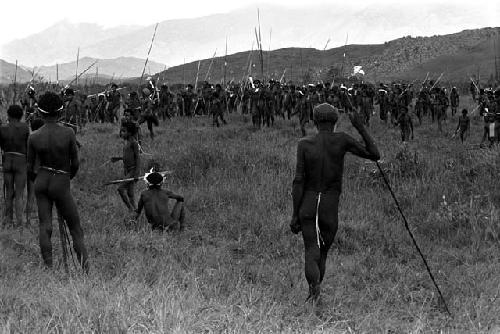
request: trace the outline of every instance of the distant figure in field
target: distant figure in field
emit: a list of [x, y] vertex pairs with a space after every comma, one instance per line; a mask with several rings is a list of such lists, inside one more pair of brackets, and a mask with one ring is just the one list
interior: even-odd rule
[[324, 103], [315, 107], [313, 113], [313, 119], [319, 133], [302, 139], [298, 142], [296, 171], [292, 189], [293, 205], [293, 214], [290, 226], [293, 233], [302, 232], [305, 248], [305, 274], [309, 287], [309, 295], [307, 300], [315, 303], [319, 300], [321, 283], [324, 277], [327, 254], [333, 242], [338, 226], [338, 205], [341, 189], [345, 154], [349, 152], [360, 157], [376, 161], [381, 157], [375, 144], [363, 125], [364, 120], [358, 115], [354, 113], [348, 114], [352, 124], [363, 138], [364, 146], [348, 134], [335, 131], [336, 125], [339, 115], [338, 110], [329, 104]]
[[80, 99], [76, 97], [73, 88], [67, 88], [64, 92], [65, 103], [64, 114], [64, 121], [73, 125], [77, 128], [81, 127], [81, 119], [80, 121], [81, 111], [82, 107]]
[[[144, 178], [148, 185], [148, 189], [142, 192], [140, 198], [136, 212], [136, 220], [140, 217], [143, 207], [145, 212], [147, 219], [153, 230], [167, 231], [172, 230], [183, 230], [184, 226], [185, 213], [183, 203], [185, 198], [168, 190], [161, 189], [164, 178], [159, 172], [151, 172]], [[177, 201], [171, 212], [169, 209], [168, 202], [170, 198], [174, 199]]]
[[[120, 131], [120, 135], [124, 141], [123, 152], [122, 157], [112, 157], [110, 161], [114, 162], [122, 160], [124, 169], [124, 178], [139, 178], [141, 160], [140, 159], [140, 148], [136, 139], [137, 129], [136, 123], [130, 122], [123, 124]], [[135, 180], [121, 183], [118, 188], [118, 192], [122, 200], [126, 206], [131, 212], [136, 210], [135, 201]]]
[[159, 122], [157, 117], [153, 111], [154, 105], [151, 92], [148, 88], [143, 88], [142, 91], [141, 108], [142, 106], [139, 124], [146, 122], [150, 135], [150, 139], [154, 139], [155, 134], [154, 133], [153, 126], [159, 126]]
[[[72, 129], [58, 124], [57, 121], [63, 108], [63, 104], [59, 96], [51, 92], [47, 92], [39, 98], [38, 109], [44, 119], [44, 125], [30, 135], [28, 142], [28, 150], [27, 159], [28, 177], [35, 182], [34, 185], [40, 223], [39, 236], [40, 246], [43, 259], [46, 265], [51, 267], [53, 263], [51, 238], [52, 232], [52, 211], [54, 203], [61, 217], [65, 220], [73, 240], [73, 246], [78, 259], [84, 270], [88, 273], [87, 251], [84, 244], [84, 237], [77, 208], [70, 191], [70, 181], [77, 173], [79, 168], [78, 151], [75, 134]], [[36, 171], [36, 160], [40, 165]]]
[[406, 141], [410, 140], [410, 134], [413, 141], [414, 135], [413, 128], [413, 124], [411, 116], [409, 115], [407, 107], [402, 106], [401, 108], [400, 106], [400, 112], [397, 119], [397, 123], [400, 127], [401, 133], [402, 142], [406, 142]]
[[484, 116], [484, 127], [483, 136], [479, 147], [484, 147], [484, 142], [488, 139], [489, 143], [488, 147], [491, 148], [496, 143], [500, 142], [500, 121], [499, 117], [492, 113], [486, 113]]
[[117, 84], [113, 83], [112, 83], [111, 87], [111, 91], [106, 94], [107, 105], [106, 112], [106, 117], [108, 121], [113, 123], [118, 120], [119, 116], [119, 111], [121, 103], [121, 95], [119, 91], [116, 89], [118, 88]]
[[13, 221], [13, 212], [15, 211], [18, 228], [23, 225], [23, 220], [22, 216], [23, 210], [23, 194], [27, 179], [27, 146], [29, 134], [29, 128], [27, 124], [21, 121], [23, 114], [23, 109], [18, 105], [11, 105], [7, 111], [9, 123], [0, 127], [0, 146], [3, 152], [3, 169], [5, 193], [5, 215], [6, 219], [5, 224], [10, 225]]
[[462, 109], [462, 114], [459, 118], [457, 128], [455, 132], [454, 137], [458, 132], [460, 137], [462, 144], [468, 135], [470, 127], [470, 119], [468, 115], [468, 110], [466, 109]]
[[453, 117], [457, 112], [457, 109], [459, 106], [460, 99], [458, 91], [456, 87], [453, 87], [450, 94], [450, 98], [451, 112]]

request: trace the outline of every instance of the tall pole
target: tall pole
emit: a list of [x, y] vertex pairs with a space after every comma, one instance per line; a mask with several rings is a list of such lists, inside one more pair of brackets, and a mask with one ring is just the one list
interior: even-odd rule
[[226, 87], [226, 80], [227, 62], [227, 37], [226, 35], [225, 52], [224, 60], [223, 77], [223, 86]]
[[304, 73], [303, 70], [303, 61], [302, 52], [302, 48], [298, 49], [300, 50], [300, 64], [301, 74], [301, 78], [299, 79], [303, 80]]
[[78, 86], [78, 73], [79, 57], [79, 53], [80, 47], [78, 47], [77, 55], [76, 64], [75, 76], [76, 86]]
[[18, 62], [16, 58], [15, 68], [14, 81], [14, 94], [12, 103], [15, 104], [16, 104], [17, 96], [17, 78]]
[[210, 63], [209, 66], [207, 73], [206, 73], [204, 81], [210, 80], [209, 77], [210, 72], [216, 55], [217, 49], [216, 49], [213, 55]]
[[58, 63], [56, 63], [56, 83], [59, 84], [59, 70]]
[[268, 69], [267, 73], [269, 79], [270, 78], [270, 74], [271, 72], [270, 68], [271, 62], [271, 45], [272, 31], [272, 27], [270, 30], [269, 48], [268, 59]]
[[183, 61], [183, 65], [182, 78], [183, 86], [185, 86], [185, 57]]
[[[493, 40], [494, 44], [494, 48], [495, 64], [495, 80], [498, 81], [499, 79], [498, 69], [497, 56], [497, 49], [496, 38]], [[498, 34], [497, 37], [498, 39]]]
[[344, 68], [346, 57], [346, 48], [348, 41], [348, 32], [346, 35], [346, 41], [344, 47], [343, 60], [341, 70], [341, 77], [343, 77], [344, 73]]
[[195, 80], [194, 89], [196, 93], [197, 90], [197, 85], [199, 77], [199, 73], [201, 61], [200, 59], [198, 62], [196, 77]]
[[154, 30], [154, 31], [150, 45], [145, 62], [141, 75], [139, 82], [139, 87], [142, 83], [142, 81], [145, 73], [146, 67], [148, 63], [149, 57], [153, 44], [156, 34], [159, 23], [156, 23]]
[[260, 22], [260, 12], [259, 8], [257, 8], [258, 20], [258, 35], [257, 37], [257, 32], [256, 30], [256, 35], [260, 52], [261, 73], [261, 76], [263, 80], [264, 66], [263, 54], [262, 43], [261, 35]]

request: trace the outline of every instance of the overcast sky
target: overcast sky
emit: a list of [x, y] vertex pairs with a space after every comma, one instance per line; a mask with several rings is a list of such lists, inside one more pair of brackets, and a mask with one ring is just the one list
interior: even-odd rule
[[[171, 19], [190, 18], [231, 11], [238, 8], [258, 5], [264, 3], [296, 8], [321, 4], [326, 4], [330, 7], [341, 3], [343, 7], [365, 5], [372, 3], [391, 2], [398, 6], [402, 6], [410, 1], [424, 5], [436, 0], [408, 0], [404, 1], [390, 0], [365, 0], [361, 1], [331, 0], [210, 0], [177, 0], [173, 1], [157, 0], [138, 1], [124, 0], [119, 1], [103, 0], [88, 0], [76, 2], [69, 0], [23, 0], [19, 1], [7, 0], [2, 2], [2, 16], [0, 20], [0, 46], [12, 40], [22, 38], [41, 31], [59, 21], [66, 19], [74, 23], [80, 22], [95, 23], [108, 27], [120, 25], [148, 25], [160, 21]], [[497, 0], [439, 0], [455, 6], [468, 7], [484, 7], [486, 21], [490, 24], [492, 15], [496, 15], [500, 26], [500, 6]], [[457, 27], [458, 32], [468, 27]]]

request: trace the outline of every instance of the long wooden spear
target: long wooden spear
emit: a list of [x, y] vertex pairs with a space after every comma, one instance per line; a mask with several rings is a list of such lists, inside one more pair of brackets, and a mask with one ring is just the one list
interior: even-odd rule
[[183, 65], [182, 76], [182, 81], [184, 87], [185, 84], [185, 59], [184, 57]]
[[156, 33], [159, 23], [156, 23], [154, 31], [150, 45], [148, 51], [144, 66], [143, 68], [139, 82], [139, 87], [142, 83], [142, 81], [145, 73], [146, 67], [148, 63], [149, 57], [153, 44], [156, 34]]
[[435, 87], [442, 77], [444, 73], [443, 71], [441, 74], [437, 79], [433, 85], [430, 89], [431, 90]]
[[77, 55], [76, 64], [75, 75], [76, 85], [78, 85], [78, 74], [79, 58], [79, 53], [80, 47], [78, 47]]
[[94, 85], [95, 85], [98, 79], [98, 66], [96, 66], [96, 72], [94, 80]]
[[78, 83], [78, 79], [85, 73], [95, 65], [98, 63], [98, 60], [96, 60], [92, 63], [84, 70], [79, 74], [75, 75], [77, 76], [67, 85], [71, 85], [74, 82]]
[[194, 88], [195, 92], [196, 92], [198, 80], [199, 78], [199, 72], [200, 68], [201, 60], [198, 61], [197, 71], [195, 79], [195, 83]]
[[[141, 179], [146, 179], [144, 178], [148, 175], [146, 173], [145, 175], [140, 177], [136, 177], [121, 179], [110, 181], [103, 184], [105, 186], [115, 184], [119, 184], [124, 182], [137, 181]], [[157, 173], [159, 173], [164, 177], [168, 175], [172, 174], [172, 171], [161, 171]]]
[[343, 78], [344, 72], [344, 68], [346, 56], [346, 48], [348, 41], [348, 32], [346, 35], [346, 39], [344, 47], [343, 60], [341, 70], [341, 75]]
[[225, 48], [224, 62], [223, 75], [223, 86], [226, 87], [226, 79], [227, 61], [227, 37], [226, 35]]
[[[247, 77], [249, 72], [249, 64], [251, 63], [251, 59], [253, 52], [254, 42], [252, 42], [252, 45], [251, 50], [248, 55], [247, 61], [245, 65], [246, 65], [244, 69], [243, 75], [241, 80], [242, 82], [246, 82], [245, 76], [246, 77]], [[246, 73], [245, 71], [246, 69]]]
[[261, 76], [263, 80], [264, 67], [263, 50], [262, 45], [260, 21], [260, 12], [259, 8], [257, 8], [258, 20], [258, 38], [257, 35], [257, 30], [255, 31], [259, 48], [260, 54], [261, 72]]
[[260, 47], [260, 43], [258, 35], [257, 29], [258, 28], [254, 27], [254, 31], [256, 39], [257, 45], [257, 49], [259, 52], [259, 58], [261, 65], [261, 75], [264, 75], [262, 74], [263, 70], [263, 60], [262, 53]]
[[272, 28], [270, 29], [270, 33], [269, 38], [270, 36], [269, 42], [268, 65], [268, 71], [267, 75], [270, 79], [270, 73], [271, 57], [271, 44], [272, 32]]
[[18, 62], [16, 58], [15, 68], [14, 83], [14, 89], [13, 104], [16, 104], [17, 94], [17, 78]]
[[216, 56], [217, 48], [216, 49], [213, 55], [210, 63], [209, 66], [208, 70], [205, 76], [205, 79], [203, 80], [207, 81], [207, 79], [209, 76], [215, 56]]
[[323, 51], [325, 51], [330, 41], [330, 37], [329, 37], [323, 49]]

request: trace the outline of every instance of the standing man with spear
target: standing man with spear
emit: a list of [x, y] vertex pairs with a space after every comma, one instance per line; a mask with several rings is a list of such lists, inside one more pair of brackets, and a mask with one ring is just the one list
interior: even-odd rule
[[381, 157], [376, 145], [364, 126], [360, 115], [353, 113], [348, 114], [351, 122], [363, 139], [364, 145], [345, 133], [334, 132], [339, 116], [339, 111], [326, 102], [315, 107], [313, 113], [313, 119], [319, 133], [312, 137], [307, 137], [299, 141], [297, 149], [297, 158], [295, 176], [292, 189], [293, 205], [293, 212], [290, 227], [293, 233], [302, 233], [305, 249], [305, 274], [309, 287], [309, 294], [307, 301], [314, 303], [319, 301], [321, 286], [325, 273], [328, 252], [334, 240], [338, 227], [338, 205], [341, 192], [344, 163], [344, 156], [348, 152], [363, 158], [377, 161]]
[[[85, 246], [83, 233], [77, 208], [70, 191], [70, 181], [77, 173], [79, 168], [78, 149], [75, 134], [73, 130], [57, 123], [60, 112], [63, 108], [63, 104], [59, 96], [52, 92], [47, 92], [39, 98], [38, 109], [43, 118], [45, 125], [31, 134], [28, 140], [27, 165], [29, 180], [34, 181], [35, 193], [40, 223], [39, 236], [42, 257], [46, 266], [53, 267], [51, 238], [52, 232], [52, 209], [54, 204], [69, 228], [77, 258], [84, 271], [88, 272], [89, 267], [87, 251]], [[34, 168], [39, 165], [38, 171]]]

